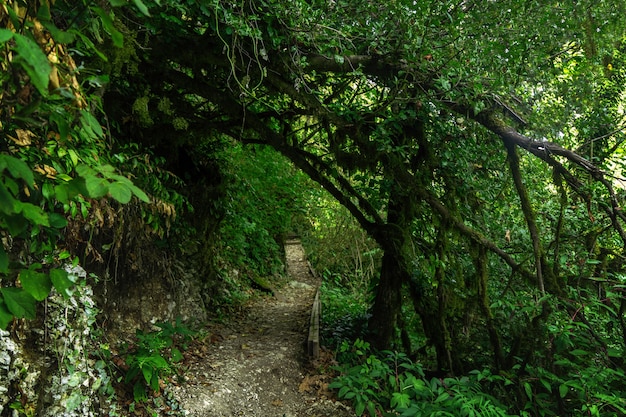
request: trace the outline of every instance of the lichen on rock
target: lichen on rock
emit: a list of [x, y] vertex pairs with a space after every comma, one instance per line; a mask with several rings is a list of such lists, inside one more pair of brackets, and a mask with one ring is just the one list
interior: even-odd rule
[[0, 330], [0, 381], [0, 413], [10, 407], [23, 414], [44, 417], [62, 417], [96, 416], [107, 405], [99, 403], [101, 398], [105, 399], [110, 380], [104, 367], [89, 355], [99, 349], [98, 341], [94, 336], [94, 325], [99, 311], [94, 300], [92, 287], [88, 284], [86, 271], [79, 267], [67, 267], [68, 272], [76, 283], [74, 296], [66, 299], [53, 290], [46, 302], [44, 323], [30, 322], [20, 323], [21, 327], [11, 332]]

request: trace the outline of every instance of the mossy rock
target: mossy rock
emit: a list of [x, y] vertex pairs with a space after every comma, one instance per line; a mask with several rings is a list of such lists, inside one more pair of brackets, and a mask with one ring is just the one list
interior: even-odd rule
[[252, 284], [252, 288], [271, 294], [273, 296], [275, 295], [275, 291], [269, 281], [264, 278], [260, 277], [253, 277], [255, 276], [251, 277]]

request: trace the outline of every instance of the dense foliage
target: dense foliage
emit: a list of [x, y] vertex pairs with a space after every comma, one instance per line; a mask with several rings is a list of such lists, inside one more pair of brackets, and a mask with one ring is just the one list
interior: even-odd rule
[[[625, 5], [604, 1], [551, 2], [395, 1], [388, 2], [247, 0], [235, 3], [217, 0], [73, 2], [3, 1], [0, 6], [2, 65], [0, 184], [2, 243], [0, 247], [0, 328], [18, 317], [35, 318], [37, 306], [53, 289], [69, 297], [73, 283], [64, 265], [114, 259], [145, 275], [123, 281], [124, 285], [171, 270], [174, 263], [158, 255], [165, 249], [190, 260], [206, 279], [206, 304], [238, 296], [243, 276], [270, 275], [280, 271], [280, 246], [285, 234], [295, 230], [309, 240], [316, 265], [326, 279], [327, 300], [335, 302], [331, 317], [367, 337], [377, 349], [404, 351], [410, 373], [422, 368], [454, 379], [438, 381], [400, 376], [387, 394], [377, 381], [376, 402], [357, 402], [358, 411], [424, 414], [409, 402], [447, 393], [441, 401], [453, 408], [456, 400], [471, 395], [509, 413], [549, 415], [611, 415], [623, 412], [623, 361], [626, 339], [624, 178]], [[349, 375], [340, 382], [340, 393], [364, 398]], [[370, 359], [385, 374], [387, 361]], [[341, 302], [354, 294], [355, 304]], [[313, 189], [310, 179], [325, 188]]]
[[[122, 204], [129, 203], [134, 195], [147, 204], [150, 200], [147, 195], [110, 164], [126, 158], [124, 154], [113, 154], [105, 145], [105, 132], [97, 119], [101, 103], [97, 95], [85, 95], [76, 77], [77, 66], [63, 44], [79, 35], [76, 31], [63, 32], [53, 24], [49, 6], [44, 6], [34, 12], [15, 4], [3, 3], [0, 11], [2, 51], [2, 125], [3, 135], [0, 168], [0, 193], [3, 201], [1, 222], [3, 243], [0, 247], [0, 281], [3, 285], [0, 301], [0, 328], [5, 328], [13, 318], [35, 318], [36, 302], [45, 300], [53, 287], [64, 296], [70, 296], [73, 283], [66, 269], [59, 267], [73, 255], [67, 247], [70, 243], [63, 240], [63, 230], [71, 230], [73, 223], [87, 219], [92, 200], [106, 196]], [[6, 285], [18, 279], [20, 286]], [[92, 6], [94, 13], [102, 12], [100, 8]], [[89, 78], [86, 82], [97, 82]]]
[[338, 351], [346, 368], [345, 373], [329, 386], [338, 389], [338, 397], [354, 401], [356, 414], [361, 416], [366, 410], [370, 416], [383, 414], [395, 416], [425, 416], [438, 415], [461, 416], [509, 416], [506, 409], [497, 399], [483, 391], [480, 381], [486, 378], [492, 381], [504, 381], [511, 384], [506, 378], [489, 375], [472, 374], [458, 378], [428, 378], [419, 363], [414, 363], [403, 353], [384, 351], [377, 355], [371, 354], [369, 344], [357, 338], [353, 345], [344, 342]]

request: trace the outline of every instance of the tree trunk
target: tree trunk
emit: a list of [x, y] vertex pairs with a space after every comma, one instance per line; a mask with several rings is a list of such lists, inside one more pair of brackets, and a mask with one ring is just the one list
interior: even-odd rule
[[475, 245], [476, 249], [476, 253], [474, 258], [474, 262], [476, 270], [476, 279], [478, 284], [477, 293], [480, 307], [482, 311], [485, 321], [487, 330], [494, 354], [494, 359], [495, 369], [499, 371], [502, 367], [504, 363], [504, 356], [500, 336], [495, 323], [494, 317], [491, 311], [488, 290], [488, 277], [489, 275], [487, 249], [483, 246]]
[[398, 317], [401, 312], [402, 294], [402, 288], [405, 278], [409, 276], [404, 258], [404, 246], [408, 240], [405, 234], [409, 229], [410, 215], [412, 202], [406, 192], [396, 183], [392, 187], [389, 197], [386, 234], [380, 276], [375, 295], [374, 303], [371, 311], [372, 315], [368, 324], [372, 346], [379, 350], [388, 349], [392, 346], [399, 323]]
[[390, 251], [386, 251], [383, 257], [379, 282], [377, 287], [373, 306], [371, 311], [372, 315], [369, 321], [370, 341], [373, 347], [380, 350], [389, 349], [395, 337], [396, 330], [398, 326], [398, 320], [401, 309], [401, 291], [404, 273], [396, 256]]

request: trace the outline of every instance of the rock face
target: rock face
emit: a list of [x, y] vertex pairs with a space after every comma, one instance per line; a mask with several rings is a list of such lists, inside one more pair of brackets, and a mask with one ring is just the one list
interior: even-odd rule
[[[138, 285], [125, 292], [106, 292], [106, 286], [114, 283], [99, 282], [96, 296], [92, 286], [97, 280], [80, 267], [67, 267], [76, 284], [73, 297], [66, 299], [54, 291], [50, 295], [37, 313], [37, 319], [30, 321], [20, 320], [15, 322], [10, 332], [0, 330], [0, 415], [35, 415], [39, 417], [76, 417], [108, 415], [126, 415], [116, 408], [109, 367], [106, 358], [98, 356], [110, 353], [109, 343], [113, 348], [120, 332], [134, 333], [135, 329], [157, 322], [171, 321], [178, 317], [183, 319], [192, 318], [202, 321], [207, 318], [202, 301], [199, 279], [181, 268], [170, 273], [180, 282], [175, 292], [168, 289], [168, 284], [157, 280], [145, 285]], [[102, 324], [109, 322], [116, 324], [103, 329]]]
[[0, 414], [11, 408], [24, 414], [44, 417], [61, 416], [72, 417], [100, 415], [95, 411], [102, 408], [101, 397], [97, 395], [98, 388], [103, 386], [103, 380], [108, 378], [103, 368], [98, 366], [97, 361], [89, 357], [92, 347], [92, 333], [98, 312], [93, 296], [92, 288], [85, 283], [86, 273], [81, 267], [67, 267], [68, 272], [78, 284], [74, 296], [66, 300], [54, 290], [45, 302], [45, 310], [40, 316], [43, 320], [35, 321], [17, 322], [12, 332], [0, 331], [0, 405]]
[[292, 281], [277, 292], [275, 297], [265, 297], [257, 300], [249, 306], [243, 319], [211, 328], [212, 337], [219, 342], [207, 348], [207, 352], [195, 361], [185, 375], [186, 383], [174, 388], [174, 395], [189, 416], [229, 417], [234, 416], [258, 417], [353, 416], [353, 412], [342, 404], [334, 401], [324, 395], [324, 381], [313, 385], [314, 380], [320, 381], [319, 376], [306, 375], [308, 359], [305, 352], [310, 310], [316, 289], [319, 283], [309, 272], [301, 245], [295, 240], [286, 245], [287, 267]]
[[100, 297], [107, 327], [107, 331], [117, 334], [134, 334], [135, 329], [143, 327], [151, 323], [166, 321], [172, 321], [178, 318], [185, 322], [192, 319], [198, 322], [203, 322], [208, 318], [202, 297], [203, 289], [197, 273], [192, 269], [185, 268], [181, 263], [173, 262], [167, 266], [167, 271], [165, 275], [169, 276], [169, 281], [162, 277], [156, 279], [144, 278], [137, 282], [125, 283], [122, 290], [116, 287], [116, 282], [104, 282], [99, 285]]
[[15, 369], [19, 367], [14, 358], [18, 358], [21, 352], [18, 346], [10, 337], [9, 332], [0, 329], [0, 414], [1, 416], [5, 408], [9, 406], [10, 396], [11, 398], [10, 385], [16, 379]]

